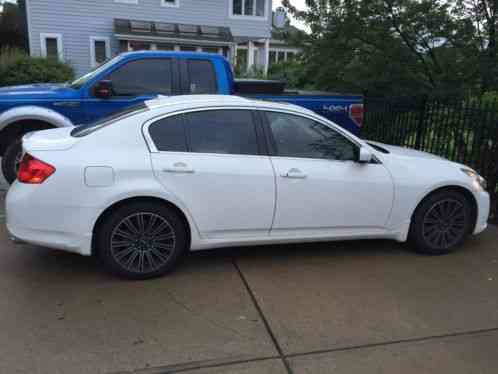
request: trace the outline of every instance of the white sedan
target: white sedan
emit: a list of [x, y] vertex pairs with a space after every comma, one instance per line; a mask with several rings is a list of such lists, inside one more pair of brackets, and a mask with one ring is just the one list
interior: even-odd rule
[[227, 96], [181, 96], [154, 100], [90, 125], [34, 132], [26, 135], [23, 140], [24, 154], [16, 181], [9, 190], [6, 201], [7, 227], [13, 239], [88, 255], [96, 255], [112, 273], [139, 280], [162, 275], [173, 268], [186, 251], [228, 246], [373, 238], [387, 238], [402, 242], [409, 239], [420, 253], [443, 254], [457, 248], [469, 234], [477, 234], [486, 229], [490, 203], [484, 179], [468, 167], [422, 152], [361, 140], [321, 116], [300, 107]]

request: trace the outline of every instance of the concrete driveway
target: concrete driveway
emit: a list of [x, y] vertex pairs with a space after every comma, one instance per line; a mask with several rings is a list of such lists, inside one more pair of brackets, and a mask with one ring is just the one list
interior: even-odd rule
[[192, 254], [176, 272], [165, 278], [143, 282], [129, 282], [116, 279], [102, 272], [94, 259], [27, 245], [12, 245], [2, 223], [0, 232], [0, 373], [141, 373], [276, 373], [335, 373], [339, 374], [404, 373], [498, 373], [498, 230], [493, 226], [479, 237], [473, 238], [457, 253], [440, 257], [420, 256], [409, 251], [406, 246], [386, 241], [339, 242], [318, 244], [229, 249]]

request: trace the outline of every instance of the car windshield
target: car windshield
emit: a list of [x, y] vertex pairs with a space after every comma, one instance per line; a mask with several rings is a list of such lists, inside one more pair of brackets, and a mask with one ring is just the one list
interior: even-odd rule
[[123, 58], [121, 56], [117, 56], [111, 59], [82, 76], [70, 83], [70, 87], [74, 89], [78, 89], [80, 88], [86, 83], [105, 70], [110, 66], [116, 63]]
[[95, 122], [79, 126], [75, 128], [71, 131], [71, 136], [76, 137], [83, 137], [88, 135], [119, 120], [123, 119], [142, 112], [149, 110], [148, 106], [144, 103], [142, 103], [137, 105], [129, 107], [123, 110], [114, 113], [106, 117], [100, 119]]

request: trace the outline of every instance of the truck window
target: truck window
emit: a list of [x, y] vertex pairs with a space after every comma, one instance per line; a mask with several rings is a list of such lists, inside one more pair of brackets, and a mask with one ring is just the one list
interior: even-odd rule
[[115, 96], [128, 96], [155, 95], [159, 94], [166, 95], [171, 95], [172, 91], [172, 64], [171, 59], [143, 59], [129, 62], [110, 74], [106, 79], [111, 80]]
[[188, 72], [190, 79], [190, 83], [189, 90], [191, 94], [213, 94], [217, 93], [216, 77], [214, 69], [211, 62], [207, 60], [192, 60], [187, 61]]

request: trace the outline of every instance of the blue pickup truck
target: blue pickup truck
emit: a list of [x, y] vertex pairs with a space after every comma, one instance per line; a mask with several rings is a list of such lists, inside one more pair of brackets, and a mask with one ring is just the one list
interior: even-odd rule
[[291, 103], [308, 108], [330, 119], [353, 133], [358, 133], [362, 122], [363, 114], [362, 97], [357, 95], [341, 95], [317, 92], [287, 91], [282, 83], [273, 81], [235, 80], [229, 62], [222, 56], [216, 54], [179, 52], [143, 51], [124, 53], [114, 58], [94, 70], [70, 83], [60, 84], [38, 84], [0, 88], [0, 155], [2, 159], [2, 170], [8, 182], [12, 182], [16, 177], [17, 166], [21, 155], [21, 137], [28, 132], [49, 128], [81, 125], [93, 122], [159, 95], [168, 96], [186, 94], [231, 94], [248, 96], [260, 99]]

